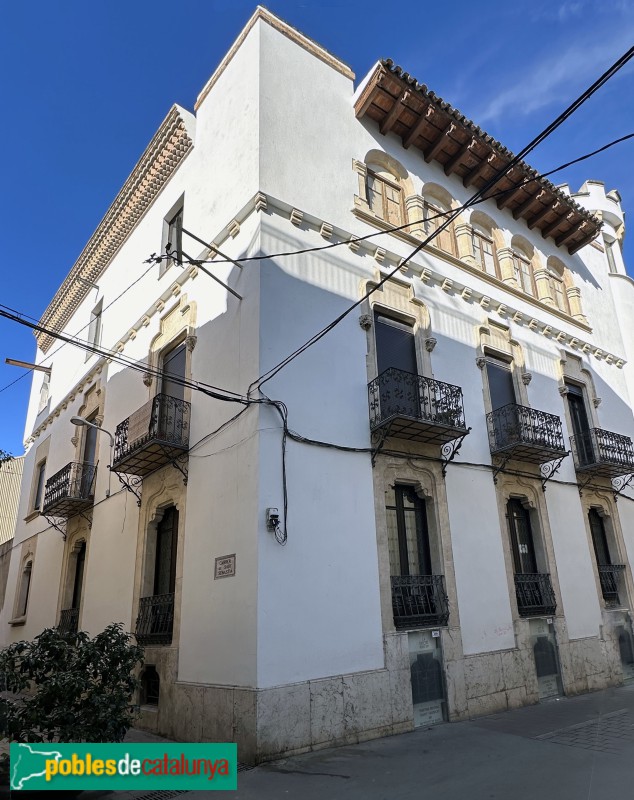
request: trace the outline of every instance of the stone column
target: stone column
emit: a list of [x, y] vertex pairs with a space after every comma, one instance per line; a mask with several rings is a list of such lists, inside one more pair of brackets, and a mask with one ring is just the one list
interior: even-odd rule
[[519, 288], [517, 281], [514, 274], [513, 257], [513, 250], [509, 247], [504, 247], [497, 251], [500, 274], [503, 281], [514, 288]]
[[534, 278], [536, 287], [537, 297], [539, 300], [550, 306], [555, 307], [556, 304], [551, 292], [551, 288], [548, 271], [542, 268], [534, 271]]
[[581, 302], [581, 290], [577, 287], [571, 287], [566, 289], [566, 291], [568, 298], [571, 314], [573, 318], [587, 325], [588, 321], [586, 317], [583, 313]]
[[407, 219], [406, 221], [409, 222], [409, 233], [419, 238], [424, 238], [423, 198], [419, 195], [414, 194], [405, 199], [405, 203]]
[[455, 225], [454, 229], [457, 247], [457, 256], [471, 266], [478, 266], [473, 251], [472, 230], [470, 225], [464, 222], [460, 222]]

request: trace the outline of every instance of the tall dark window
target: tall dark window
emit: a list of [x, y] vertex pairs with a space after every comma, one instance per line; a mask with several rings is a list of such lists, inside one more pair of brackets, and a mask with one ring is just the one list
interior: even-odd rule
[[389, 416], [391, 411], [416, 418], [420, 415], [420, 401], [417, 376], [418, 371], [417, 364], [414, 332], [412, 326], [375, 312], [375, 330], [378, 376], [390, 370], [382, 377], [380, 388], [380, 399], [383, 416]]
[[493, 411], [515, 402], [516, 400], [511, 363], [488, 356], [486, 362], [486, 366], [491, 406]]
[[[491, 407], [493, 412], [515, 403], [516, 399], [511, 363], [488, 356], [486, 360], [486, 367]], [[495, 438], [496, 447], [500, 449], [516, 440], [518, 433], [519, 419], [514, 408], [498, 414], [493, 414], [490, 420]]]
[[86, 543], [82, 542], [76, 556], [74, 580], [73, 584], [72, 607], [74, 609], [79, 609], [81, 604], [81, 600], [85, 562], [86, 550]]
[[519, 574], [536, 574], [538, 570], [529, 511], [518, 499], [509, 499], [507, 506], [507, 512], [515, 572]]
[[590, 509], [589, 514], [589, 520], [593, 545], [597, 566], [608, 566], [612, 564], [604, 523], [602, 518], [596, 509]]
[[[83, 449], [83, 462], [87, 464], [94, 464], [96, 459], [96, 455], [98, 431], [97, 429], [91, 426], [85, 426]], [[89, 421], [94, 422], [94, 418]]]
[[578, 459], [581, 466], [591, 464], [595, 461], [590, 430], [590, 425], [585, 402], [584, 391], [582, 387], [575, 384], [570, 384], [566, 383], [567, 393], [567, 398], [571, 421]]
[[154, 666], [146, 666], [141, 677], [141, 705], [151, 705], [156, 706], [159, 704], [160, 692], [160, 678]]
[[156, 537], [156, 547], [153, 591], [153, 595], [173, 594], [175, 590], [176, 563], [178, 530], [178, 510], [174, 507], [170, 507], [165, 510], [162, 520], [157, 524]]
[[169, 246], [169, 252], [172, 256], [171, 263], [182, 263], [182, 241], [183, 219], [183, 207], [181, 206], [177, 212], [167, 221], [167, 234], [166, 251]]
[[432, 568], [425, 501], [418, 496], [412, 487], [398, 485], [389, 493], [387, 505], [388, 539], [391, 573], [396, 576], [423, 575], [432, 575]]
[[32, 561], [28, 561], [25, 565], [21, 577], [17, 610], [17, 617], [21, 617], [26, 615], [30, 591], [32, 572]]
[[[102, 313], [102, 301], [100, 301], [91, 312], [88, 333], [88, 343], [93, 346], [99, 346], [101, 339]], [[93, 352], [87, 349], [85, 355], [85, 360], [88, 360], [93, 354]]]
[[45, 484], [45, 479], [46, 463], [44, 460], [38, 467], [37, 481], [33, 509], [38, 511], [40, 510], [44, 494]]
[[604, 242], [607, 261], [608, 261], [609, 271], [613, 273], [617, 273], [618, 271], [614, 255], [615, 240], [611, 241], [604, 237]]
[[180, 400], [184, 399], [184, 388], [182, 382], [186, 376], [186, 346], [184, 342], [169, 351], [163, 356], [161, 393]]

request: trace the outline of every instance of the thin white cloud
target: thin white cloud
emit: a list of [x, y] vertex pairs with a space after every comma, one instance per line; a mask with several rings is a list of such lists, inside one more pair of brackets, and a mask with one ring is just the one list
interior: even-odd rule
[[513, 84], [499, 91], [487, 105], [472, 115], [481, 125], [490, 120], [496, 120], [508, 114], [525, 116], [551, 104], [564, 102], [572, 97], [577, 90], [597, 77], [620, 55], [631, 46], [630, 36], [626, 32], [609, 40], [601, 40], [596, 44], [578, 43], [556, 53], [532, 65], [525, 63], [522, 74], [515, 77]]

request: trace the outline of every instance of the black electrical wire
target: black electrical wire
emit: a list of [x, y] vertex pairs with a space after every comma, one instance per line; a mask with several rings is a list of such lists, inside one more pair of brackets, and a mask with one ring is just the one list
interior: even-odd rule
[[[286, 251], [264, 255], [230, 259], [219, 259], [197, 260], [197, 263], [242, 263], [317, 252], [337, 247], [354, 242], [361, 242], [388, 233], [398, 232], [412, 226], [409, 222], [400, 226], [392, 227], [376, 232], [342, 241], [320, 246], [291, 251]], [[592, 151], [563, 164], [553, 169], [530, 178], [508, 189], [502, 190], [479, 200], [478, 203], [491, 199], [495, 199], [532, 182], [538, 181], [564, 169], [588, 159], [614, 146], [634, 137], [634, 133], [630, 133], [614, 140]], [[150, 267], [107, 305], [102, 309], [102, 313], [107, 310], [148, 274], [157, 260], [172, 257], [166, 254], [165, 256], [153, 256], [145, 262], [150, 261]], [[0, 394], [30, 374], [30, 369], [0, 389]], [[68, 343], [64, 341], [60, 346], [45, 356], [41, 364], [49, 360]], [[440, 218], [445, 218], [453, 212], [441, 212], [427, 218], [426, 222], [430, 222]], [[22, 316], [37, 322], [39, 319], [6, 306], [2, 307]], [[83, 331], [90, 326], [90, 321], [70, 337], [77, 337]], [[466, 204], [455, 210], [465, 210]]]
[[[146, 270], [128, 286], [116, 297], [107, 305], [102, 310], [102, 314], [113, 305], [131, 289], [138, 283], [152, 270], [151, 266]], [[0, 389], [1, 393], [24, 378], [32, 372], [28, 370], [18, 377]], [[39, 365], [42, 365], [51, 358], [64, 347], [68, 344], [65, 342], [44, 357]], [[78, 330], [72, 337], [76, 337], [92, 324], [89, 322]], [[20, 315], [39, 322], [39, 320], [26, 314], [15, 311]], [[4, 309], [9, 307], [2, 306]]]
[[[184, 260], [185, 264], [210, 264], [233, 263], [239, 265], [249, 262], [320, 252], [352, 243], [362, 242], [386, 234], [401, 231], [411, 227], [412, 223], [408, 222], [400, 226], [390, 227], [369, 234], [318, 246], [263, 255], [243, 257], [233, 259], [223, 258]], [[456, 211], [462, 211], [471, 206], [490, 200], [498, 199], [531, 183], [539, 181], [567, 168], [590, 158], [634, 137], [634, 133], [629, 133], [610, 142], [592, 151], [556, 167], [546, 172], [537, 174], [520, 182], [507, 189], [497, 191], [477, 200], [477, 203], [465, 204], [446, 212], [440, 212], [427, 218], [424, 222], [430, 222], [441, 218], [445, 218]], [[173, 258], [173, 253], [169, 252], [158, 256], [154, 254], [143, 263], [156, 263]], [[208, 245], [213, 249], [213, 245]]]
[[423, 248], [451, 224], [462, 209], [470, 207], [487, 194], [510, 170], [549, 136], [555, 129], [561, 125], [585, 102], [634, 56], [634, 47], [632, 47], [611, 66], [552, 122], [527, 145], [506, 165], [500, 169], [477, 191], [473, 195], [462, 208], [454, 210], [444, 222], [429, 236], [424, 239], [413, 251], [360, 298], [329, 324], [280, 362], [262, 375], [249, 386], [247, 396], [271, 379], [287, 365], [326, 335], [353, 311], [389, 280]]

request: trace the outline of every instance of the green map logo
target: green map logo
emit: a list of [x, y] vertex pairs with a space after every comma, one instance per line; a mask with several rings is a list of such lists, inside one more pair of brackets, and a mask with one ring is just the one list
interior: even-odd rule
[[12, 790], [84, 790], [99, 789], [111, 791], [123, 790], [176, 789], [235, 790], [237, 786], [237, 745], [233, 743], [179, 744], [175, 743], [129, 744], [68, 744], [62, 743], [40, 744], [12, 743], [10, 747], [10, 784]]

